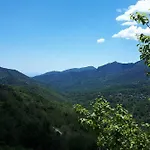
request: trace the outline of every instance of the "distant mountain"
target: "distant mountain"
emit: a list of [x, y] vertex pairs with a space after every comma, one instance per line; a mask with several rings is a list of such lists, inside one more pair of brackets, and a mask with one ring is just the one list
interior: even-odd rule
[[124, 64], [116, 62], [111, 63], [98, 67], [97, 69], [93, 67], [87, 67], [76, 69], [70, 69], [65, 71], [59, 72], [49, 72], [39, 76], [35, 76], [34, 79], [52, 86], [52, 87], [61, 91], [86, 91], [97, 90], [101, 88], [112, 87], [110, 86], [119, 85], [123, 85], [142, 82], [146, 82], [148, 81], [148, 77], [146, 76], [146, 72], [148, 72], [148, 67], [141, 61], [134, 63], [130, 63]]
[[[71, 73], [72, 72], [73, 73], [78, 72], [89, 71], [96, 70], [96, 68], [92, 66], [87, 66], [89, 67], [78, 68], [74, 68], [62, 71], [63, 72], [59, 71], [54, 71], [48, 72], [42, 75], [46, 76], [44, 75], [48, 76], [46, 75], [52, 75], [60, 73]], [[41, 74], [40, 76], [42, 76]]]
[[125, 71], [133, 68], [135, 65], [134, 63], [123, 64], [116, 62], [112, 62], [114, 63], [110, 63], [103, 66], [98, 67], [98, 69], [97, 69], [100, 74], [103, 75], [109, 75], [113, 74], [114, 75]]
[[75, 68], [63, 71], [64, 72], [76, 72], [89, 71], [96, 70], [96, 68], [92, 66], [88, 66], [88, 67], [79, 68]]

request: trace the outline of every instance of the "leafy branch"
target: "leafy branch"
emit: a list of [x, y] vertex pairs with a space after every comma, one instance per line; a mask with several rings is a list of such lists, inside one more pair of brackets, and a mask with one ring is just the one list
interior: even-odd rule
[[129, 114], [127, 110], [122, 107], [122, 105], [117, 104], [116, 108], [112, 108], [109, 103], [103, 98], [98, 98], [92, 106], [92, 111], [89, 111], [80, 105], [78, 104], [74, 107], [76, 111], [79, 115], [79, 120], [80, 122], [84, 127], [93, 129], [97, 135], [97, 144], [99, 147], [111, 150], [127, 150], [125, 149], [133, 150], [131, 149], [137, 150], [141, 149], [148, 150], [150, 146], [150, 139], [149, 141], [150, 136], [147, 132], [141, 129], [141, 127], [148, 129], [150, 126], [148, 123], [140, 125], [136, 123], [131, 114]]
[[[150, 66], [150, 36], [146, 35], [142, 33], [139, 35], [137, 35], [138, 41], [139, 39], [139, 44], [137, 45], [139, 48], [140, 54], [141, 52], [140, 58], [142, 61], [143, 59], [145, 63], [149, 68]], [[140, 24], [147, 26], [150, 30], [150, 21], [148, 17], [149, 16], [144, 13], [142, 13], [136, 12], [136, 13], [131, 15], [131, 19], [135, 21], [139, 24]]]

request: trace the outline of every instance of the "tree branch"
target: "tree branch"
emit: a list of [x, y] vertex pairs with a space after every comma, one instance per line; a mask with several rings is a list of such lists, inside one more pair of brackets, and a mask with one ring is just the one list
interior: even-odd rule
[[150, 26], [147, 22], [146, 25], [149, 29], [150, 27]]

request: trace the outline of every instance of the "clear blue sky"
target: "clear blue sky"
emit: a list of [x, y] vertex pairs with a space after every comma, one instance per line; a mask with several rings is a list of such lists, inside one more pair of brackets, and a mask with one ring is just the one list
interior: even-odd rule
[[[119, 23], [115, 19], [119, 14], [115, 9], [122, 8], [128, 8], [131, 4], [135, 4], [137, 0], [65, 0], [0, 0], [0, 66], [13, 69], [16, 69], [28, 75], [33, 75], [55, 70], [64, 70], [70, 68], [87, 66], [92, 65], [96, 67], [112, 61], [125, 62], [134, 62], [139, 60], [139, 54], [136, 45], [136, 41], [122, 39], [112, 38], [112, 35], [118, 32], [122, 28]], [[106, 41], [104, 43], [98, 44], [96, 40], [103, 37]]]

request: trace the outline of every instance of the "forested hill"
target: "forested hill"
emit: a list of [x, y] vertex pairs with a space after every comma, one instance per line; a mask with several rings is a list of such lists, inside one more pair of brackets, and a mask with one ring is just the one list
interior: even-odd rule
[[0, 84], [5, 85], [9, 85], [10, 87], [10, 85], [14, 87], [19, 89], [20, 88], [24, 89], [25, 91], [34, 93], [35, 94], [39, 94], [37, 95], [41, 96], [45, 98], [48, 98], [52, 100], [57, 100], [61, 101], [63, 100], [64, 102], [65, 98], [60, 95], [59, 93], [54, 90], [49, 86], [46, 86], [46, 85], [34, 80], [34, 79], [31, 78], [16, 70], [9, 69], [0, 67]]
[[96, 150], [96, 146], [95, 139], [93, 135], [88, 133], [81, 129], [78, 123], [76, 115], [69, 104], [55, 101], [50, 97], [47, 99], [44, 98], [37, 93], [37, 94], [30, 91], [27, 91], [21, 88], [16, 88], [4, 85], [0, 85], [0, 150], [23, 150], [27, 149], [40, 150], [46, 150], [50, 149], [53, 150], [68, 150], [72, 149], [77, 150], [75, 149], [82, 150]]
[[107, 88], [116, 85], [123, 85], [142, 82], [148, 81], [148, 77], [147, 77], [146, 73], [148, 70], [147, 66], [141, 61], [138, 61], [140, 62], [124, 64], [116, 62], [110, 63], [103, 66], [98, 67], [97, 69], [93, 67], [89, 67], [77, 69], [72, 69], [60, 72], [49, 72], [39, 76], [34, 77], [35, 80], [40, 81], [47, 84], [52, 86], [54, 88], [59, 90], [63, 92], [66, 91], [87, 91], [98, 90], [102, 88]]
[[89, 132], [83, 130], [79, 124], [77, 117], [73, 109], [71, 104], [67, 103], [65, 98], [58, 93], [47, 86], [38, 82], [15, 70], [0, 68], [0, 150], [24, 150], [28, 149], [37, 150], [49, 150], [47, 149], [56, 150], [77, 150], [75, 149], [84, 150], [96, 150], [95, 136]]
[[90, 107], [90, 104], [94, 102], [96, 98], [101, 97], [101, 96], [107, 99], [107, 101], [109, 101], [112, 106], [116, 106], [118, 104], [122, 104], [124, 108], [126, 108], [134, 117], [138, 122], [146, 122], [150, 123], [150, 87], [149, 83], [140, 83], [138, 84], [133, 84], [122, 86], [113, 86], [109, 88], [102, 89], [98, 91], [91, 91], [86, 92], [82, 91], [78, 92], [66, 92], [65, 95], [69, 100], [76, 104], [77, 103], [79, 103], [87, 107]]
[[27, 85], [35, 83], [32, 79], [27, 76], [16, 70], [9, 69], [0, 67], [0, 84], [15, 85]]

